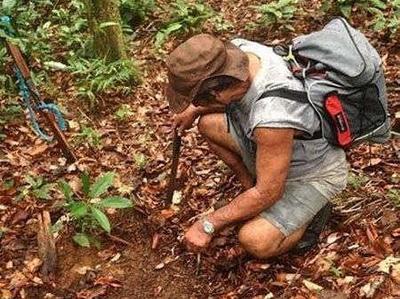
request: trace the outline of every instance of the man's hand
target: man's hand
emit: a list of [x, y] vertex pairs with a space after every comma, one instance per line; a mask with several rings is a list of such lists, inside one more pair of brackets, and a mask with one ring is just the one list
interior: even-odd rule
[[179, 134], [181, 134], [186, 130], [192, 127], [193, 123], [199, 115], [198, 110], [195, 106], [191, 105], [182, 112], [178, 114], [174, 115], [174, 128], [178, 129]]
[[195, 222], [185, 234], [185, 241], [186, 245], [190, 251], [197, 252], [199, 252], [207, 248], [213, 237], [204, 232], [202, 224], [200, 221]]

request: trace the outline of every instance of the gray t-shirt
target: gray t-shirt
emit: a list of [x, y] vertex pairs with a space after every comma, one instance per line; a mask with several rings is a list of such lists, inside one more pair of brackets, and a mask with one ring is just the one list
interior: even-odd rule
[[[250, 161], [245, 161], [251, 173], [255, 176], [255, 156], [256, 150], [253, 138], [253, 130], [258, 127], [281, 128], [292, 128], [304, 132], [305, 136], [311, 136], [320, 129], [320, 119], [311, 105], [277, 97], [259, 98], [264, 91], [281, 88], [304, 91], [301, 81], [294, 77], [281, 57], [274, 53], [272, 48], [257, 43], [242, 39], [236, 39], [231, 42], [239, 47], [242, 51], [252, 53], [260, 59], [261, 67], [254, 79], [246, 95], [238, 102], [233, 103], [228, 106], [227, 113], [230, 123], [239, 139], [243, 150], [248, 153]], [[346, 165], [344, 150], [330, 144], [323, 138], [314, 140], [303, 140], [295, 139], [292, 159], [288, 176], [288, 180], [313, 180], [324, 175], [324, 170], [330, 171], [330, 165], [334, 160], [341, 165]]]

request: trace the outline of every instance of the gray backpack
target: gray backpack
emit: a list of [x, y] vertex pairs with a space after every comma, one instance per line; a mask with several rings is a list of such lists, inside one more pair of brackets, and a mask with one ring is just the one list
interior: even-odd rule
[[342, 18], [335, 18], [320, 31], [295, 38], [290, 46], [277, 46], [273, 50], [285, 59], [293, 74], [303, 82], [305, 88], [305, 92], [283, 89], [272, 90], [264, 93], [261, 97], [278, 96], [292, 100], [311, 104], [320, 117], [322, 125], [320, 131], [317, 136], [326, 138], [330, 143], [346, 148], [358, 142], [367, 140], [373, 142], [382, 143], [388, 140], [390, 136], [390, 121], [387, 106], [387, 99], [385, 81], [380, 58], [377, 52], [371, 45], [363, 34], [353, 28]]

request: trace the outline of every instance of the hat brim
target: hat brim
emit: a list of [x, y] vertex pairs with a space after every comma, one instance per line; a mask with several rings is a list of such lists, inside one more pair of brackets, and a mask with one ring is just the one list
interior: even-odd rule
[[180, 113], [184, 111], [191, 103], [190, 97], [186, 96], [183, 95], [174, 90], [169, 84], [167, 84], [166, 89], [166, 96], [169, 103], [169, 107], [172, 112], [175, 113]]
[[190, 105], [194, 98], [197, 94], [201, 86], [205, 80], [221, 76], [229, 76], [237, 79], [243, 82], [249, 79], [249, 61], [248, 57], [245, 52], [244, 52], [230, 42], [225, 43], [227, 54], [225, 62], [221, 69], [207, 77], [199, 81], [192, 90], [188, 96], [183, 95], [175, 91], [168, 83], [166, 90], [166, 96], [168, 100], [170, 108], [174, 113], [180, 113], [186, 109]]

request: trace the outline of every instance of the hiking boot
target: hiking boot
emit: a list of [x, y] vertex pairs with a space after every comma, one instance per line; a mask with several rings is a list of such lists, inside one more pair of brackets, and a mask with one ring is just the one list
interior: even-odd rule
[[320, 234], [325, 228], [331, 215], [332, 211], [332, 205], [329, 201], [313, 218], [302, 237], [296, 246], [292, 250], [294, 253], [303, 254], [310, 250], [318, 243]]

